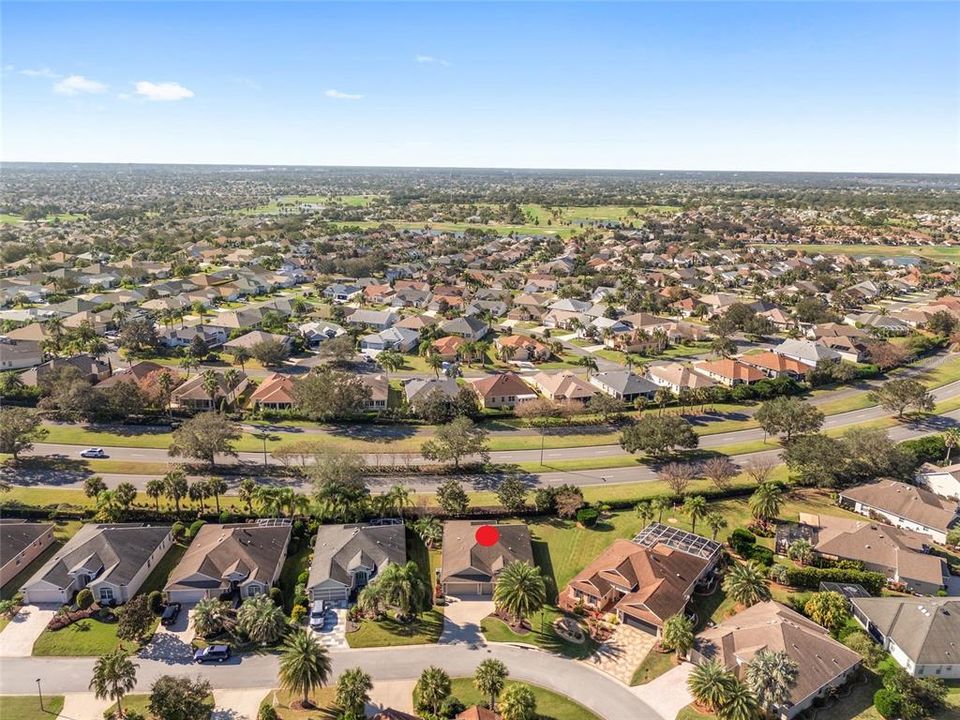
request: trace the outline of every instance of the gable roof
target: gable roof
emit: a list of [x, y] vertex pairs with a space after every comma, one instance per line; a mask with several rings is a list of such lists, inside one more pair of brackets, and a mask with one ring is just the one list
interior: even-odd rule
[[267, 376], [250, 396], [250, 402], [271, 403], [283, 403], [292, 404], [294, 400], [293, 391], [294, 381], [290, 376], [277, 373], [272, 373]]
[[908, 484], [891, 480], [885, 480], [842, 490], [839, 495], [884, 511], [926, 527], [946, 532], [949, 527], [957, 520], [957, 502], [943, 499], [928, 491]]
[[319, 527], [314, 547], [314, 557], [309, 571], [308, 590], [329, 579], [352, 588], [352, 570], [362, 566], [371, 569], [379, 569], [390, 563], [401, 564], [406, 562], [405, 530], [403, 524], [383, 525], [348, 524], [344, 525], [323, 525]]
[[515, 373], [507, 372], [489, 376], [472, 381], [474, 387], [479, 394], [484, 397], [499, 396], [512, 396], [519, 397], [536, 395]]
[[918, 665], [960, 664], [960, 599], [953, 598], [901, 597], [851, 598], [856, 609], [868, 618], [884, 636], [891, 639]]
[[441, 582], [460, 579], [478, 582], [490, 582], [503, 567], [517, 561], [534, 564], [529, 528], [522, 524], [498, 524], [499, 538], [493, 546], [481, 546], [476, 539], [476, 528], [490, 523], [482, 521], [449, 521], [444, 524], [442, 558]]
[[795, 705], [817, 691], [832, 680], [860, 663], [861, 656], [832, 638], [827, 630], [796, 612], [774, 601], [766, 601], [755, 605], [725, 620], [715, 627], [706, 630], [697, 636], [696, 647], [699, 653], [708, 658], [715, 658], [742, 677], [745, 667], [759, 650], [783, 651], [798, 665], [797, 681], [790, 689], [790, 702]]
[[13, 519], [2, 519], [0, 523], [0, 568], [53, 528], [52, 523], [36, 523]]

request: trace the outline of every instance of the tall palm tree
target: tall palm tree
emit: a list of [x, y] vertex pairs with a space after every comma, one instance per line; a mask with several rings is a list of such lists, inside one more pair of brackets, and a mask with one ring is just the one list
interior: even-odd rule
[[273, 486], [265, 485], [261, 485], [253, 491], [253, 496], [260, 508], [261, 513], [266, 516], [275, 517], [279, 517], [283, 515], [283, 499], [280, 492], [280, 488]]
[[118, 648], [98, 658], [94, 666], [93, 674], [89, 687], [98, 699], [110, 699], [116, 701], [118, 716], [123, 717], [123, 712], [121, 703], [123, 696], [133, 690], [136, 685], [136, 672], [138, 665], [131, 660], [123, 649]]
[[381, 585], [387, 602], [397, 610], [398, 619], [411, 618], [425, 608], [430, 598], [430, 589], [419, 568], [415, 562], [411, 561], [403, 565], [391, 564], [380, 573], [377, 583]]
[[390, 488], [388, 492], [392, 509], [399, 514], [400, 518], [403, 519], [405, 509], [413, 506], [413, 499], [410, 489], [402, 483], [397, 483]]
[[246, 506], [248, 514], [253, 514], [253, 502], [257, 492], [258, 488], [256, 481], [250, 478], [245, 478], [240, 483], [238, 487], [238, 497]]
[[696, 524], [698, 520], [706, 516], [708, 512], [707, 504], [705, 498], [701, 496], [689, 496], [684, 500], [683, 507], [683, 512], [690, 517], [691, 523], [691, 532], [695, 534], [696, 530]]
[[695, 701], [700, 705], [715, 712], [723, 705], [736, 678], [733, 673], [717, 660], [712, 660], [696, 665], [688, 677], [687, 686]]
[[168, 416], [172, 421], [172, 406], [171, 404], [172, 392], [177, 382], [170, 371], [161, 370], [157, 376], [156, 382], [160, 397], [160, 400], [164, 410], [168, 411]]
[[501, 699], [499, 709], [502, 720], [533, 720], [537, 717], [536, 710], [536, 698], [531, 688], [525, 685], [513, 684], [504, 689]]
[[160, 507], [159, 500], [165, 493], [165, 489], [164, 480], [155, 477], [154, 479], [148, 480], [145, 487], [145, 494], [149, 497], [155, 500], [156, 510], [159, 512]]
[[728, 597], [738, 604], [748, 607], [762, 601], [768, 600], [771, 595], [770, 590], [766, 583], [763, 573], [760, 567], [752, 562], [747, 563], [735, 563], [728, 571], [723, 582], [723, 589]]
[[205, 500], [210, 494], [206, 482], [202, 480], [198, 480], [189, 485], [188, 495], [191, 501], [199, 503], [201, 513], [205, 512]]
[[960, 445], [960, 429], [956, 428], [950, 428], [943, 433], [942, 436], [946, 452], [944, 463], [945, 465], [949, 464], [952, 449]]
[[746, 684], [739, 682], [734, 682], [728, 690], [724, 703], [718, 708], [717, 715], [720, 720], [756, 720], [759, 714], [759, 706], [753, 692]]
[[640, 501], [635, 507], [635, 512], [641, 523], [644, 527], [650, 523], [655, 515], [656, 511], [650, 501]]
[[202, 385], [209, 398], [211, 409], [216, 410], [216, 397], [220, 390], [220, 378], [214, 370], [209, 369], [202, 372]]
[[694, 630], [693, 623], [681, 612], [668, 618], [663, 624], [661, 645], [675, 651], [678, 659], [682, 657], [693, 647], [694, 639]]
[[781, 706], [790, 699], [790, 689], [796, 682], [799, 669], [797, 663], [784, 651], [759, 650], [747, 666], [745, 676], [746, 683], [753, 692], [760, 708], [765, 713], [772, 713], [775, 706]]
[[436, 378], [439, 379], [439, 371], [443, 364], [443, 360], [439, 354], [431, 351], [425, 358], [427, 364], [435, 373]]
[[359, 667], [345, 670], [338, 679], [336, 686], [336, 703], [344, 718], [356, 719], [365, 718], [364, 708], [369, 699], [369, 695], [373, 688], [372, 677]]
[[403, 357], [400, 353], [390, 350], [384, 350], [377, 355], [376, 362], [384, 371], [388, 378], [390, 372], [400, 370], [404, 365], [405, 361]]
[[252, 641], [265, 645], [279, 640], [287, 628], [287, 623], [282, 611], [267, 595], [259, 595], [244, 601], [237, 613], [237, 625]]
[[215, 500], [217, 514], [220, 514], [221, 510], [220, 503], [220, 496], [228, 491], [228, 485], [224, 479], [219, 477], [211, 477], [206, 482], [206, 488], [210, 496], [212, 496]]
[[443, 525], [436, 516], [429, 515], [419, 518], [414, 524], [414, 530], [424, 543], [428, 549], [432, 549], [442, 541]]
[[753, 516], [765, 526], [770, 520], [778, 516], [784, 501], [783, 487], [779, 483], [767, 482], [759, 485], [750, 498], [749, 503]]
[[180, 500], [188, 494], [189, 490], [186, 476], [182, 470], [177, 469], [169, 472], [163, 477], [164, 489], [165, 495], [175, 503], [175, 510], [179, 515], [180, 509]]
[[652, 504], [653, 509], [657, 511], [658, 515], [657, 523], [662, 523], [664, 510], [665, 511], [672, 509], [673, 503], [670, 498], [663, 496], [659, 496], [653, 499]]
[[426, 709], [434, 716], [438, 716], [441, 706], [451, 692], [451, 683], [449, 675], [442, 669], [431, 665], [422, 672], [414, 688], [414, 695], [418, 709]]
[[728, 526], [728, 522], [723, 515], [717, 512], [710, 512], [706, 515], [705, 520], [712, 533], [712, 538], [715, 542], [718, 532]]
[[202, 598], [196, 605], [192, 613], [192, 618], [195, 632], [199, 635], [204, 637], [218, 634], [224, 627], [227, 606], [219, 600], [214, 598]]
[[528, 616], [540, 610], [546, 602], [546, 590], [544, 580], [538, 568], [523, 561], [515, 561], [505, 566], [501, 572], [494, 590], [494, 601], [497, 607], [515, 618], [518, 623]]
[[315, 636], [303, 630], [295, 630], [284, 645], [279, 664], [279, 674], [280, 686], [292, 693], [300, 694], [302, 698], [301, 702], [303, 707], [309, 707], [309, 696], [311, 692], [327, 683], [331, 675], [332, 665], [327, 651]]
[[488, 706], [492, 711], [496, 711], [496, 699], [504, 688], [509, 673], [504, 663], [496, 659], [485, 659], [478, 667], [474, 675], [474, 684], [479, 693], [489, 699]]

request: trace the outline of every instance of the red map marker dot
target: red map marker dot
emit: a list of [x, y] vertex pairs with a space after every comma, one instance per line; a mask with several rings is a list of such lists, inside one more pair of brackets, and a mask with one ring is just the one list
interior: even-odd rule
[[482, 525], [476, 530], [475, 537], [476, 540], [479, 545], [487, 547], [495, 545], [499, 539], [499, 531], [496, 527], [489, 525]]

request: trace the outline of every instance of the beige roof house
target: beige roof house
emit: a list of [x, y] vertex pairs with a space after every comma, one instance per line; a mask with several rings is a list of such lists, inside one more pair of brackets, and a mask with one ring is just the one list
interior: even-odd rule
[[586, 402], [595, 395], [599, 393], [597, 389], [584, 379], [567, 370], [555, 373], [539, 372], [527, 379], [541, 394], [550, 399], [556, 401]]
[[342, 525], [321, 525], [318, 531], [306, 588], [312, 600], [348, 600], [352, 592], [363, 587], [389, 564], [402, 564], [406, 562], [405, 530], [403, 523], [374, 525], [358, 523]]
[[513, 562], [519, 561], [534, 565], [532, 546], [528, 527], [523, 524], [496, 524], [499, 535], [496, 543], [489, 546], [480, 545], [476, 536], [478, 528], [489, 523], [481, 521], [448, 521], [444, 525], [440, 581], [445, 594], [462, 595], [491, 595], [496, 581], [496, 577], [503, 568]]
[[755, 605], [725, 620], [715, 627], [706, 630], [698, 635], [691, 659], [698, 663], [711, 659], [717, 659], [742, 679], [747, 665], [760, 650], [784, 652], [796, 663], [798, 670], [796, 682], [791, 686], [789, 701], [782, 707], [777, 708], [777, 716], [786, 719], [794, 717], [811, 705], [830, 688], [840, 686], [862, 662], [859, 655], [832, 638], [827, 630], [796, 612], [774, 601], [767, 601]]
[[840, 504], [864, 515], [881, 517], [900, 528], [912, 530], [931, 537], [938, 542], [945, 543], [948, 531], [957, 521], [958, 504], [956, 500], [942, 498], [922, 488], [893, 480], [883, 480], [843, 490], [839, 494]]

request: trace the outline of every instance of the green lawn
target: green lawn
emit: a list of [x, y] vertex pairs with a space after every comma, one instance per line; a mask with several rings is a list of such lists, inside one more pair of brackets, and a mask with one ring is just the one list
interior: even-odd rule
[[[71, 624], [65, 628], [55, 631], [45, 629], [36, 640], [32, 652], [33, 656], [99, 656], [114, 650], [120, 643], [116, 634], [118, 622], [110, 623], [91, 618]], [[137, 643], [126, 642], [122, 644], [130, 653], [137, 649]]]
[[[149, 708], [150, 694], [132, 694], [122, 698], [121, 705], [125, 712], [134, 711], [139, 713], [147, 720], [155, 720], [156, 716], [149, 712]], [[207, 697], [207, 703], [209, 707], [211, 713], [215, 707], [215, 702], [212, 694]], [[108, 709], [108, 712], [116, 712], [117, 708], [116, 703]]]
[[[531, 688], [536, 698], [537, 716], [539, 720], [602, 720], [583, 706], [564, 696], [536, 685], [525, 683], [513, 683], [508, 680], [508, 684], [521, 684]], [[488, 700], [478, 692], [474, 686], [472, 678], [454, 678], [452, 682], [452, 694], [468, 707], [484, 703]]]
[[292, 608], [295, 589], [298, 577], [303, 571], [308, 571], [312, 549], [312, 537], [310, 541], [304, 542], [303, 546], [294, 553], [288, 555], [281, 570], [278, 582], [283, 594], [283, 608], [285, 613], [290, 614]]
[[712, 720], [716, 717], [711, 714], [704, 714], [697, 711], [692, 704], [681, 709], [677, 715], [675, 720]]
[[155, 590], [162, 591], [172, 570], [179, 564], [185, 553], [189, 543], [178, 542], [173, 545], [159, 562], [155, 566], [142, 585], [137, 594], [147, 594]]
[[544, 611], [541, 626], [541, 614], [537, 613], [529, 619], [533, 629], [525, 634], [514, 633], [509, 626], [497, 618], [491, 616], [483, 619], [481, 629], [485, 638], [490, 642], [524, 643], [538, 646], [545, 650], [572, 658], [584, 658], [589, 656], [597, 645], [589, 638], [582, 644], [569, 643], [557, 635], [553, 627], [553, 621], [565, 614], [553, 606], [547, 606]]
[[644, 660], [636, 669], [630, 683], [632, 685], [640, 685], [648, 683], [678, 665], [675, 652], [661, 653], [654, 649], [649, 652]]
[[809, 255], [821, 254], [825, 255], [844, 254], [855, 256], [916, 256], [928, 258], [933, 260], [954, 261], [960, 256], [960, 247], [941, 245], [891, 245], [857, 244], [757, 244], [756, 247], [803, 251]]
[[64, 696], [60, 695], [44, 696], [43, 700], [44, 710], [40, 710], [39, 697], [35, 695], [27, 696], [0, 696], [0, 718], [22, 720], [54, 720], [63, 709], [64, 701]]
[[400, 623], [393, 616], [381, 621], [364, 620], [356, 631], [345, 635], [350, 648], [363, 648], [437, 643], [443, 628], [443, 613], [435, 608], [424, 613], [411, 623]]
[[310, 700], [315, 709], [303, 710], [290, 707], [291, 701], [300, 700], [300, 697], [292, 697], [288, 691], [278, 689], [270, 692], [261, 704], [273, 706], [281, 720], [332, 720], [338, 717], [337, 712], [335, 686], [316, 689], [310, 695]]

